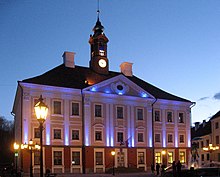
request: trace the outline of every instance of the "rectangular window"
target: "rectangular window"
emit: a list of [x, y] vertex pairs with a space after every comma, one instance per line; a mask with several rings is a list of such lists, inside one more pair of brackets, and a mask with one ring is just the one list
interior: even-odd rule
[[178, 120], [179, 118], [179, 123], [184, 123], [184, 114], [183, 113], [179, 113], [179, 117]]
[[75, 116], [79, 116], [79, 103], [74, 103], [73, 101], [72, 106], [72, 111], [71, 115]]
[[201, 160], [204, 161], [204, 154], [201, 155]]
[[174, 160], [173, 157], [173, 152], [168, 152], [168, 163], [171, 164], [172, 164]]
[[34, 165], [40, 165], [40, 151], [34, 151]]
[[217, 121], [215, 124], [215, 129], [218, 129], [219, 127], [219, 123]]
[[123, 119], [124, 115], [123, 117], [123, 107], [119, 106], [117, 108], [117, 119]]
[[144, 160], [144, 152], [138, 152], [138, 164], [144, 164], [145, 163]]
[[143, 109], [138, 108], [137, 111], [137, 120], [143, 120]]
[[216, 145], [219, 145], [219, 136], [216, 136]]
[[138, 142], [144, 142], [144, 140], [143, 133], [138, 133]]
[[103, 165], [103, 152], [96, 152], [95, 157], [96, 155], [96, 165]]
[[80, 165], [80, 152], [74, 152], [76, 151], [72, 152], [72, 165]]
[[206, 140], [206, 146], [209, 146], [209, 140]]
[[72, 140], [79, 140], [79, 130], [72, 130]]
[[159, 110], [155, 110], [154, 114], [155, 120], [156, 121], [158, 121], [159, 123], [160, 119], [160, 111]]
[[172, 134], [168, 134], [168, 143], [172, 143], [173, 141], [173, 135]]
[[40, 132], [39, 128], [34, 128], [34, 138], [40, 138]]
[[156, 152], [155, 155], [155, 163], [160, 163], [158, 164], [162, 163], [161, 158], [161, 153], [160, 152]]
[[102, 105], [95, 105], [95, 117], [102, 117]]
[[98, 141], [102, 141], [102, 132], [100, 131], [96, 131], [95, 134], [95, 140]]
[[180, 161], [181, 163], [185, 163], [186, 162], [185, 157], [185, 152], [184, 151], [180, 151], [179, 156]]
[[62, 151], [54, 151], [54, 165], [62, 165]]
[[61, 139], [61, 129], [54, 129], [54, 139]]
[[204, 144], [202, 140], [201, 142], [201, 148], [205, 147], [204, 146]]
[[179, 136], [180, 140], [179, 142], [182, 143], [184, 143], [184, 135], [181, 135]]
[[173, 119], [172, 112], [168, 111], [167, 114], [167, 122], [173, 122]]
[[161, 142], [160, 138], [160, 134], [155, 134], [155, 142]]
[[53, 112], [54, 110], [53, 114], [61, 114], [61, 101], [54, 101], [53, 104]]
[[206, 154], [207, 158], [207, 161], [211, 160], [210, 159], [210, 154]]
[[123, 132], [118, 132], [117, 135], [117, 142], [123, 142]]

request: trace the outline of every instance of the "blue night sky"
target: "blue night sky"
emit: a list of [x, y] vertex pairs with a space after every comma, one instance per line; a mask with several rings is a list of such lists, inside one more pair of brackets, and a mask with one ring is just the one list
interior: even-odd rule
[[[206, 119], [220, 110], [220, 16], [220, 0], [214, 0], [143, 0], [100, 0], [100, 19], [105, 29], [105, 33], [110, 41], [108, 44], [108, 58], [110, 62], [110, 69], [114, 71], [120, 71], [119, 66], [122, 62], [127, 61], [134, 63], [133, 68], [133, 73], [137, 76], [154, 85], [168, 92], [187, 99], [197, 103], [192, 110], [192, 122], [199, 121]], [[1, 73], [0, 82], [0, 115], [12, 121], [13, 117], [10, 113], [13, 105], [17, 85], [17, 81], [39, 75], [59, 65], [63, 62], [61, 57], [64, 51], [72, 51], [76, 52], [75, 64], [83, 66], [88, 66], [90, 57], [90, 48], [88, 40], [97, 19], [97, 0], [4, 0], [0, 0], [0, 53], [1, 60], [0, 69]]]

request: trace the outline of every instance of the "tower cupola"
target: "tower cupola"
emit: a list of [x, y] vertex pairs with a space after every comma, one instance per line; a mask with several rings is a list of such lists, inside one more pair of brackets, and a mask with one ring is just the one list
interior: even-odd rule
[[98, 9], [98, 14], [97, 21], [93, 29], [94, 34], [90, 36], [89, 42], [91, 47], [90, 57], [91, 55], [90, 62], [90, 68], [94, 71], [100, 74], [108, 74], [109, 70], [109, 62], [107, 56], [107, 44], [109, 40], [108, 39], [105, 35], [104, 32], [104, 26], [102, 26], [101, 22], [99, 19], [99, 11]]

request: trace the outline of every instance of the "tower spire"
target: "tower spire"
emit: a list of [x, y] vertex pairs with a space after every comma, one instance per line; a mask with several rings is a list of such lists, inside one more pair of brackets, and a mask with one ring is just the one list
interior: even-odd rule
[[99, 16], [100, 12], [99, 7], [99, 0], [97, 0], [97, 20], [99, 20]]

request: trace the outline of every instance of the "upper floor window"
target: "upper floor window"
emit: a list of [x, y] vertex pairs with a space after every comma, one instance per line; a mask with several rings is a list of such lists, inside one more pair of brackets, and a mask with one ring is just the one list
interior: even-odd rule
[[173, 135], [172, 134], [168, 134], [168, 143], [172, 143], [173, 141]]
[[54, 129], [54, 139], [61, 139], [61, 129]]
[[96, 131], [95, 134], [95, 140], [98, 141], [102, 141], [102, 132], [100, 131]]
[[171, 111], [168, 111], [167, 114], [167, 122], [173, 122], [173, 115]]
[[71, 115], [78, 116], [79, 116], [79, 103], [73, 102], [72, 103], [72, 108], [71, 112], [72, 110]]
[[155, 121], [160, 121], [160, 111], [159, 110], [155, 110], [154, 113], [154, 117]]
[[160, 138], [160, 134], [155, 134], [155, 142], [161, 142]]
[[143, 109], [139, 108], [137, 108], [137, 120], [143, 120]]
[[216, 145], [219, 145], [219, 136], [216, 136]]
[[209, 140], [206, 140], [206, 146], [209, 146]]
[[40, 138], [40, 132], [39, 128], [34, 128], [34, 138]]
[[178, 120], [179, 118], [179, 123], [184, 123], [184, 114], [183, 113], [179, 113], [179, 117]]
[[100, 105], [96, 104], [95, 107], [95, 117], [102, 117], [102, 105]]
[[96, 151], [95, 156], [96, 165], [103, 165], [103, 152], [97, 152]]
[[54, 165], [62, 165], [62, 151], [54, 151]]
[[201, 142], [201, 148], [205, 147], [204, 146], [204, 144], [202, 140]]
[[144, 142], [144, 137], [143, 133], [138, 133], [138, 142]]
[[121, 142], [119, 143], [123, 142], [123, 132], [118, 132], [117, 135], [117, 142]]
[[121, 106], [117, 106], [117, 119], [123, 119], [124, 115], [123, 114], [123, 107]]
[[72, 130], [72, 140], [79, 140], [79, 130]]
[[217, 121], [215, 124], [215, 129], [218, 129], [219, 127], [219, 123]]
[[182, 143], [184, 143], [184, 135], [180, 135], [179, 138], [180, 138], [179, 142]]
[[53, 114], [61, 114], [61, 101], [53, 101]]

